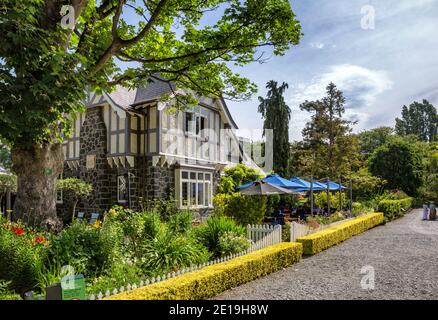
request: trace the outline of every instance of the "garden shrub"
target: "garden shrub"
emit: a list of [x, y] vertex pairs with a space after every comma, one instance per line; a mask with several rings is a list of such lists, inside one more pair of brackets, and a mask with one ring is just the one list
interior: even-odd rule
[[226, 232], [221, 234], [219, 238], [219, 242], [218, 246], [221, 253], [221, 256], [225, 257], [233, 254], [240, 253], [247, 250], [250, 245], [250, 241], [246, 237], [236, 233], [232, 232]]
[[9, 287], [11, 283], [11, 281], [5, 282], [7, 281], [0, 280], [0, 300], [21, 300], [21, 297], [10, 290]]
[[0, 279], [10, 281], [9, 288], [21, 295], [38, 287], [39, 272], [43, 267], [43, 262], [46, 252], [46, 238], [29, 229], [18, 223], [5, 223], [0, 225]]
[[171, 279], [143, 287], [135, 290], [112, 296], [106, 299], [113, 300], [198, 300], [212, 297], [224, 291], [243, 284], [276, 271], [281, 270], [299, 261], [302, 255], [302, 244], [292, 242], [277, 244], [234, 259]]
[[195, 238], [209, 250], [215, 257], [219, 257], [221, 253], [219, 245], [219, 239], [221, 235], [227, 232], [232, 232], [238, 235], [245, 236], [247, 230], [242, 226], [238, 225], [233, 219], [225, 216], [212, 215], [202, 224], [198, 227], [194, 229], [194, 234]]
[[122, 240], [121, 234], [116, 228], [112, 229], [110, 225], [103, 226], [101, 230], [90, 226], [83, 222], [75, 221], [72, 225], [66, 228], [58, 235], [50, 236], [50, 245], [49, 249], [48, 260], [56, 262], [60, 265], [68, 265], [79, 266], [83, 270], [84, 276], [88, 277], [97, 276], [102, 273], [104, 267], [109, 267], [111, 263], [111, 259], [115, 256], [120, 248], [120, 244]]
[[308, 255], [312, 255], [320, 252], [345, 240], [355, 235], [359, 234], [384, 222], [384, 217], [383, 213], [373, 213], [333, 226], [323, 230], [297, 239], [298, 242], [303, 244], [304, 254]]
[[149, 240], [144, 242], [141, 249], [142, 250], [141, 265], [143, 270], [148, 274], [155, 274], [160, 275], [186, 267], [206, 262], [208, 261], [211, 255], [208, 251], [207, 248], [190, 237], [185, 236], [174, 233], [166, 227], [168, 226], [163, 225], [155, 238]]
[[219, 215], [223, 215], [234, 218], [239, 223], [243, 225], [254, 224], [260, 224], [263, 220], [266, 212], [267, 204], [267, 200], [265, 196], [245, 196], [238, 193], [234, 193], [230, 194], [218, 194], [214, 196], [213, 202], [215, 209], [215, 214]]
[[87, 279], [87, 291], [89, 294], [101, 292], [105, 293], [108, 289], [110, 292], [115, 288], [120, 288], [121, 286], [125, 286], [129, 283], [138, 283], [139, 278], [144, 274], [140, 267], [136, 264], [129, 261], [122, 259], [116, 260], [111, 268], [107, 268], [104, 273], [100, 276], [96, 278], [92, 279]]
[[410, 209], [413, 203], [413, 198], [409, 197], [406, 198], [398, 200], [381, 200], [378, 204], [378, 211], [380, 211], [384, 213], [385, 219], [386, 221], [390, 221], [398, 218], [403, 216], [406, 211]]
[[183, 234], [187, 232], [192, 229], [193, 213], [189, 210], [181, 210], [174, 214], [169, 217], [168, 225], [171, 231], [176, 233], [180, 233]]
[[[314, 194], [314, 203], [315, 207], [324, 208], [326, 208], [328, 204], [327, 197], [327, 192], [320, 192]], [[330, 206], [331, 208], [335, 208], [340, 211], [340, 197], [339, 192], [331, 192], [330, 195]], [[347, 207], [348, 203], [347, 195], [344, 191], [342, 194], [342, 203], [343, 207]]]

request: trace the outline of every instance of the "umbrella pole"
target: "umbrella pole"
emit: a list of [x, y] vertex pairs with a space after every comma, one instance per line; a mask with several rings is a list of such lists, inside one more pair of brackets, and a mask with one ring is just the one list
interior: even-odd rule
[[353, 199], [352, 184], [352, 180], [350, 180], [349, 183], [350, 191], [349, 189], [350, 193], [350, 214], [352, 214], [352, 207]]
[[340, 204], [340, 211], [342, 212], [343, 207], [342, 198], [342, 180], [340, 176], [339, 181], [339, 194], [340, 200], [339, 198]]
[[328, 213], [329, 217], [331, 215], [330, 204], [330, 192], [329, 181], [330, 181], [328, 177], [327, 178], [327, 201]]
[[314, 206], [313, 189], [313, 174], [311, 177], [310, 195], [311, 212], [312, 217], [313, 216], [314, 210]]

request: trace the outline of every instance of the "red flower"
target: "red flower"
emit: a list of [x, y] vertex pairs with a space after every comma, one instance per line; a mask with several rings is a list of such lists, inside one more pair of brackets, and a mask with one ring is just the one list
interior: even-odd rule
[[16, 227], [12, 227], [12, 230], [15, 234], [20, 236], [24, 234], [25, 230], [24, 228]]
[[43, 236], [38, 236], [34, 239], [34, 243], [37, 244], [41, 244], [46, 242], [47, 240], [48, 239]]

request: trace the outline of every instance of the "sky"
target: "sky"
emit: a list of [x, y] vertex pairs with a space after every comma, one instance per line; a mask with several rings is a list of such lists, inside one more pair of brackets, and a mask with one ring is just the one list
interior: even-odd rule
[[[346, 99], [346, 115], [349, 119], [359, 121], [354, 127], [355, 132], [382, 126], [394, 126], [396, 116], [400, 116], [402, 106], [425, 98], [438, 107], [438, 0], [380, 0], [376, 1], [356, 0], [290, 0], [292, 8], [301, 24], [304, 35], [299, 45], [292, 48], [282, 57], [273, 56], [264, 64], [254, 63], [234, 70], [254, 81], [258, 85], [259, 91], [250, 101], [227, 103], [231, 113], [240, 129], [237, 134], [258, 140], [263, 121], [257, 110], [259, 94], [263, 97], [266, 93], [265, 84], [272, 79], [280, 83], [287, 82], [289, 87], [285, 94], [285, 100], [292, 110], [290, 125], [290, 140], [301, 140], [301, 130], [310, 117], [308, 113], [299, 110], [299, 105], [306, 100], [314, 100], [322, 98], [325, 94], [325, 88], [331, 80], [343, 91]], [[363, 29], [361, 23], [365, 15], [370, 13], [369, 6], [373, 7], [375, 14], [374, 28]]]

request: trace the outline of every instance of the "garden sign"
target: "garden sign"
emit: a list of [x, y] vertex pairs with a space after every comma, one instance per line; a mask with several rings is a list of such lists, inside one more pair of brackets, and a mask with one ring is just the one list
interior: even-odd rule
[[85, 285], [85, 279], [83, 275], [75, 275], [73, 276], [67, 276], [62, 279], [61, 282], [62, 300], [86, 300]]

